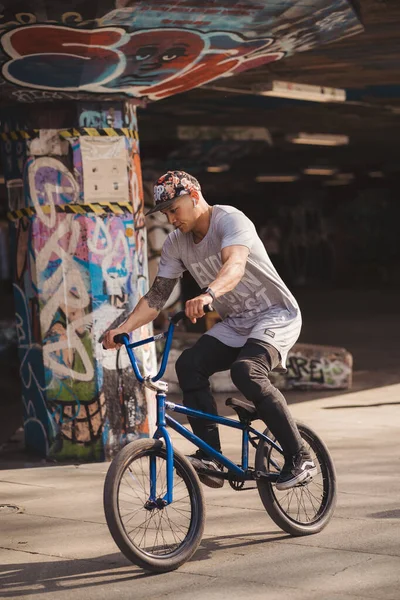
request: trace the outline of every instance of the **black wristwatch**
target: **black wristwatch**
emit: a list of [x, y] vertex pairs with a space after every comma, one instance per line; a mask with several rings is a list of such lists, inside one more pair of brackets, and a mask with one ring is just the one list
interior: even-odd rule
[[214, 291], [209, 287], [205, 287], [207, 288], [203, 288], [201, 291], [202, 294], [207, 294], [211, 296], [213, 302], [216, 301], [216, 297]]

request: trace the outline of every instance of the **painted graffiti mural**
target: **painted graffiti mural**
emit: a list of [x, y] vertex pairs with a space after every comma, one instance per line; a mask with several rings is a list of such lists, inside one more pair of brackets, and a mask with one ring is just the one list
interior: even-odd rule
[[313, 345], [301, 344], [296, 344], [289, 354], [287, 367], [288, 371], [285, 377], [285, 388], [319, 389], [347, 389], [351, 387], [352, 379], [352, 358], [350, 354], [343, 349]]
[[0, 23], [0, 41], [3, 52], [1, 74], [17, 100], [28, 101], [19, 88], [34, 90], [38, 93], [79, 94], [123, 94], [132, 97], [156, 100], [200, 86], [219, 78], [233, 76], [243, 71], [279, 60], [288, 55], [361, 31], [361, 26], [351, 5], [347, 0], [317, 0], [311, 4], [306, 3], [299, 5], [291, 0], [275, 3], [243, 1], [210, 3], [182, 0], [173, 3], [157, 0], [132, 2], [116, 0], [103, 15], [94, 14], [98, 10], [97, 3], [79, 2], [80, 12], [62, 11], [62, 1], [46, 12], [48, 20], [42, 20], [42, 11], [34, 12], [35, 2], [26, 3], [26, 12], [3, 11]]
[[[110, 457], [126, 442], [149, 433], [153, 400], [135, 380], [125, 351], [104, 351], [99, 341], [103, 331], [124, 319], [148, 288], [148, 273], [140, 163], [137, 140], [118, 136], [107, 138], [74, 137], [57, 145], [54, 141], [57, 131], [41, 131], [39, 137], [24, 142], [26, 159], [20, 164], [24, 206], [34, 209], [34, 214], [14, 220], [13, 232], [16, 262], [14, 271], [16, 310], [25, 425], [27, 445], [41, 454], [64, 458], [98, 459], [104, 456]], [[103, 171], [104, 163], [117, 167], [118, 196], [115, 200], [115, 214], [98, 214], [86, 203], [85, 190], [92, 177], [92, 169]], [[145, 373], [155, 372], [155, 350], [149, 346], [138, 357]], [[112, 114], [118, 119], [118, 111], [102, 111], [100, 115], [82, 106], [81, 118], [102, 121]], [[124, 212], [118, 207], [122, 200], [133, 206], [133, 212]], [[145, 331], [135, 333], [135, 339], [152, 333], [148, 326]], [[125, 117], [134, 125], [134, 116], [127, 110]], [[3, 155], [11, 151], [8, 142], [2, 146]], [[71, 215], [65, 206], [78, 208]], [[9, 191], [10, 209], [13, 198]]]
[[105, 28], [94, 30], [75, 30], [70, 28], [44, 25], [36, 25], [5, 33], [1, 40], [4, 51], [12, 59], [3, 65], [2, 72], [5, 79], [19, 86], [40, 89], [74, 91], [85, 90], [98, 93], [115, 92], [158, 99], [202, 85], [223, 75], [233, 75], [241, 71], [281, 59], [285, 52], [271, 52], [267, 49], [274, 43], [272, 38], [248, 40], [237, 34], [222, 32], [205, 33], [183, 29], [163, 29], [154, 29], [128, 34], [122, 28]]

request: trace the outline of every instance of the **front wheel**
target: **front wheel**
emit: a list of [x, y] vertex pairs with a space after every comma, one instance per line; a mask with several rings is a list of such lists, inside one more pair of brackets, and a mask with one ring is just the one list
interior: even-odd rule
[[[318, 472], [309, 483], [301, 484], [284, 491], [277, 490], [275, 484], [263, 478], [257, 480], [257, 487], [264, 506], [272, 520], [284, 531], [294, 536], [307, 535], [317, 533], [323, 529], [332, 518], [336, 503], [337, 490], [335, 469], [327, 447], [312, 429], [305, 424], [297, 423], [298, 428], [306, 449], [311, 455], [317, 467]], [[255, 467], [256, 471], [276, 473], [282, 468], [284, 461], [283, 455], [260, 438], [255, 457]], [[270, 439], [274, 439], [267, 428], [264, 432]]]
[[[167, 506], [163, 501], [167, 491], [166, 467], [167, 463], [166, 451], [161, 440], [147, 439], [132, 442], [120, 451], [111, 464], [106, 477], [104, 491], [104, 507], [106, 519], [112, 537], [125, 556], [135, 564], [151, 572], [166, 572], [176, 569], [191, 558], [201, 541], [205, 518], [204, 498], [198, 478], [193, 468], [182, 454], [174, 450], [174, 471], [173, 502]], [[150, 486], [150, 461], [155, 461], [156, 485], [152, 501]]]

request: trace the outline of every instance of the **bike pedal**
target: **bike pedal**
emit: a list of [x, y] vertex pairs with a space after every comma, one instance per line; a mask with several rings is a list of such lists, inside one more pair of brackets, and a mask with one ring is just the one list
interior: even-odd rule
[[200, 468], [195, 471], [199, 474], [208, 475], [214, 477], [225, 479], [227, 479], [228, 475], [227, 472], [222, 471], [218, 471], [211, 469], [206, 469], [208, 468], [200, 469]]

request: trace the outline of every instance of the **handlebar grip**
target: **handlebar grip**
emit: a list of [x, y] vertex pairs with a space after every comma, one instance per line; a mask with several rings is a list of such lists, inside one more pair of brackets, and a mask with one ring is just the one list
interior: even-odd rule
[[[125, 339], [129, 342], [129, 338], [128, 334], [124, 333], [123, 334], [119, 334], [115, 335], [113, 339], [114, 343], [123, 344]], [[107, 349], [102, 342], [102, 347], [104, 350], [108, 350]]]
[[[185, 311], [180, 311], [174, 315], [171, 319], [172, 323], [175, 325], [186, 316]], [[211, 305], [205, 305], [203, 308], [203, 309], [205, 313], [212, 312], [213, 309], [212, 309]]]
[[113, 339], [114, 343], [119, 344], [124, 344], [126, 339], [128, 341], [129, 341], [129, 337], [128, 334], [124, 333], [120, 334], [118, 334], [113, 337]]

